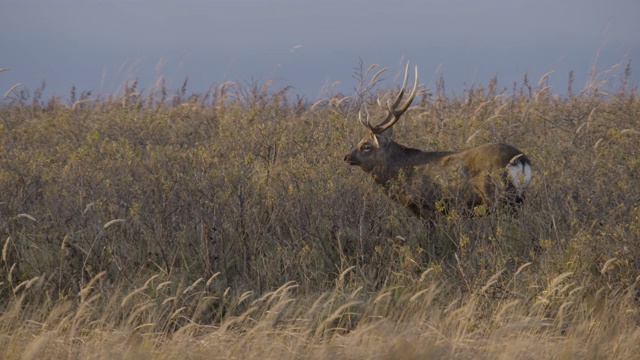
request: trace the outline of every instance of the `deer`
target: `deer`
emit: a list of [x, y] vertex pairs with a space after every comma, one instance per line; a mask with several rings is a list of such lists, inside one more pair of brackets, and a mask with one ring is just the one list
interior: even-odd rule
[[532, 166], [528, 157], [520, 149], [505, 143], [489, 143], [462, 151], [425, 151], [401, 145], [392, 139], [392, 128], [409, 108], [416, 95], [422, 92], [422, 85], [418, 85], [418, 69], [416, 65], [413, 88], [403, 103], [409, 72], [409, 63], [407, 63], [402, 86], [393, 102], [389, 101], [386, 107], [382, 105], [382, 101], [378, 98], [377, 103], [387, 115], [376, 125], [371, 125], [368, 112], [363, 119], [362, 112], [358, 113], [359, 122], [367, 128], [368, 132], [355, 148], [343, 158], [347, 164], [360, 167], [364, 172], [370, 174], [376, 183], [382, 186], [389, 197], [408, 209], [415, 216], [433, 224], [438, 213], [446, 213], [457, 206], [472, 216], [485, 213], [499, 203], [505, 203], [515, 207], [524, 201], [525, 191], [529, 184], [532, 176]]

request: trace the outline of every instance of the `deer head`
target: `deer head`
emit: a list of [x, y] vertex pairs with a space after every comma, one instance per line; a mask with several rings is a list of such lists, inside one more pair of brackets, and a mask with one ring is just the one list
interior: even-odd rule
[[378, 97], [377, 104], [388, 113], [378, 125], [371, 125], [368, 112], [365, 119], [360, 111], [358, 115], [359, 121], [370, 131], [358, 144], [352, 151], [345, 156], [344, 161], [352, 165], [360, 166], [365, 172], [370, 173], [377, 167], [383, 166], [389, 162], [386, 160], [393, 151], [389, 147], [398, 146], [391, 138], [393, 126], [408, 109], [419, 90], [418, 79], [418, 70], [416, 65], [415, 70], [415, 78], [413, 88], [405, 102], [402, 103], [408, 78], [409, 70], [409, 64], [408, 62], [405, 71], [404, 79], [401, 90], [395, 98], [393, 102], [388, 102], [386, 108]]

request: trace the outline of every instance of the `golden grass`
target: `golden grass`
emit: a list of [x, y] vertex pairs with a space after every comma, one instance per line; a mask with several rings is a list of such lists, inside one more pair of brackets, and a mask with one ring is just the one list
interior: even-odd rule
[[[548, 288], [535, 298], [491, 298], [485, 293], [490, 283], [476, 293], [451, 295], [452, 288], [431, 280], [419, 281], [408, 286], [388, 288], [364, 294], [361, 288], [350, 291], [337, 287], [321, 294], [301, 294], [296, 284], [288, 283], [273, 291], [258, 295], [247, 293], [238, 296], [222, 295], [208, 292], [204, 283], [199, 281], [186, 288], [154, 295], [154, 288], [164, 281], [156, 275], [143, 286], [127, 294], [108, 295], [94, 286], [100, 279], [95, 279], [79, 295], [79, 299], [58, 300], [56, 304], [40, 303], [38, 307], [28, 306], [26, 292], [41, 293], [44, 281], [20, 292], [0, 318], [3, 356], [7, 358], [111, 358], [115, 357], [158, 358], [397, 358], [445, 357], [450, 358], [632, 358], [640, 350], [637, 303], [625, 292], [604, 295], [605, 291], [589, 294], [575, 282], [573, 273], [565, 273], [551, 280]], [[228, 301], [230, 311], [213, 324], [200, 317], [197, 310], [218, 300]], [[192, 297], [193, 301], [177, 308], [177, 297]]]

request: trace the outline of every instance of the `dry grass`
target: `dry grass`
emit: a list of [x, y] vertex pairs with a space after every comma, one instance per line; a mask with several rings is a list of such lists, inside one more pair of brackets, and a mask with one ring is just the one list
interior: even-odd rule
[[162, 86], [145, 95], [128, 83], [123, 95], [98, 100], [85, 94], [65, 105], [12, 88], [0, 110], [0, 209], [2, 258], [0, 264], [0, 354], [6, 358], [464, 358], [633, 358], [640, 352], [640, 317], [637, 300], [640, 259], [640, 155], [640, 101], [625, 80], [619, 91], [606, 95], [594, 86], [565, 97], [554, 96], [543, 78], [537, 85], [524, 84], [501, 90], [495, 81], [457, 96], [447, 95], [442, 81], [396, 124], [396, 139], [404, 144], [425, 149], [462, 149], [492, 141], [506, 141], [526, 151], [536, 168], [528, 199], [517, 217], [499, 213], [470, 220], [452, 213], [431, 230], [386, 198], [365, 174], [342, 163], [342, 157], [364, 132], [354, 119], [361, 103], [374, 101], [377, 76], [351, 98], [337, 94], [312, 106], [288, 100], [285, 89], [271, 90], [271, 84], [224, 84], [207, 94], [187, 96], [185, 87], [171, 96]]

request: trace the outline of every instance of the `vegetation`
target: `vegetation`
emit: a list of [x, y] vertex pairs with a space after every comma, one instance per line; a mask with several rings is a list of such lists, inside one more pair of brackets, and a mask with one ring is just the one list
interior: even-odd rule
[[358, 70], [362, 84], [353, 97], [334, 94], [315, 104], [291, 100], [287, 89], [271, 90], [272, 84], [222, 84], [206, 94], [187, 96], [186, 86], [171, 96], [164, 87], [138, 93], [135, 83], [126, 85], [124, 95], [100, 98], [72, 93], [68, 104], [11, 88], [0, 108], [0, 248], [0, 355], [5, 358], [431, 358], [631, 358], [640, 353], [640, 310], [637, 278], [640, 272], [640, 104], [635, 87], [630, 89], [628, 66], [616, 91], [606, 94], [595, 80], [581, 93], [553, 94], [544, 76], [536, 86], [525, 81], [503, 89], [495, 81], [457, 94], [447, 94], [442, 79], [429, 95], [425, 93], [394, 128], [397, 141], [420, 149], [463, 149], [493, 141], [509, 142], [526, 151], [536, 169], [525, 203], [516, 216], [499, 211], [470, 219], [452, 211], [431, 229], [386, 197], [366, 174], [343, 163], [342, 157], [364, 134], [356, 119], [360, 106], [397, 89], [367, 86], [368, 71]]

